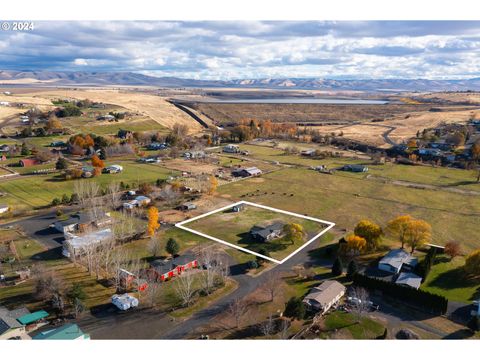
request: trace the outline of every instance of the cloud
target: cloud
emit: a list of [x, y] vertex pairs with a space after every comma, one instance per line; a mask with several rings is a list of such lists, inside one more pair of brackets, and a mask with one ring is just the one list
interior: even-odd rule
[[160, 76], [214, 79], [274, 77], [383, 78], [399, 77], [410, 78], [480, 77], [480, 63], [477, 58], [480, 51], [480, 22], [454, 21], [417, 21], [315, 22], [311, 21], [295, 22], [290, 21], [272, 22], [246, 21], [224, 22], [138, 21], [110, 21], [66, 22], [48, 21], [36, 23], [34, 32], [0, 32], [0, 65], [3, 69], [38, 70], [131, 71]]

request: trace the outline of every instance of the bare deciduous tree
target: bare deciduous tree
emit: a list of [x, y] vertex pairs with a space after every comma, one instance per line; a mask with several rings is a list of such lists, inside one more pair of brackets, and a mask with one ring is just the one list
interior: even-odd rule
[[361, 287], [355, 287], [351, 289], [350, 295], [353, 299], [351, 305], [353, 312], [357, 317], [357, 323], [359, 322], [364, 313], [368, 311], [370, 307], [369, 293], [365, 288]]
[[260, 324], [259, 326], [261, 331], [263, 335], [267, 337], [273, 334], [275, 330], [275, 323], [273, 318], [271, 314], [270, 314], [267, 319], [267, 320], [261, 323]]
[[272, 270], [266, 274], [265, 282], [263, 287], [265, 291], [269, 295], [271, 303], [272, 302], [273, 302], [275, 296], [278, 292], [280, 289], [281, 282], [280, 275], [279, 273], [273, 270]]
[[179, 193], [176, 191], [174, 189], [171, 185], [167, 185], [160, 191], [159, 196], [169, 205], [171, 205], [175, 203], [179, 196]]
[[156, 257], [161, 253], [162, 249], [162, 248], [159, 237], [157, 236], [153, 236], [149, 239], [148, 248], [148, 249], [153, 256]]
[[191, 304], [195, 292], [194, 285], [194, 274], [190, 272], [186, 272], [176, 278], [174, 287], [177, 295], [181, 300], [183, 305], [187, 307]]
[[228, 307], [228, 314], [232, 316], [234, 320], [236, 329], [240, 329], [241, 323], [243, 317], [246, 313], [248, 306], [247, 302], [245, 300], [237, 298], [231, 301]]
[[108, 185], [107, 190], [107, 197], [109, 205], [110, 208], [114, 210], [118, 208], [120, 206], [121, 202], [121, 193], [120, 184], [117, 182], [113, 182]]

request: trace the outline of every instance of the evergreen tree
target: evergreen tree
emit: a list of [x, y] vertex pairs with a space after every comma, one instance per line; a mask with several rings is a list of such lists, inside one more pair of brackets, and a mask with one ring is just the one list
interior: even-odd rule
[[179, 246], [177, 242], [173, 238], [169, 238], [166, 245], [165, 250], [166, 248], [167, 253], [171, 254], [172, 256], [176, 255], [179, 251]]
[[352, 278], [355, 273], [357, 273], [358, 269], [358, 268], [357, 264], [355, 260], [351, 260], [348, 265], [347, 270], [347, 278], [350, 279]]
[[99, 152], [99, 157], [101, 160], [105, 160], [107, 159], [106, 150], [103, 148], [101, 148]]
[[62, 157], [60, 157], [57, 161], [55, 167], [58, 170], [64, 170], [68, 168], [68, 163], [66, 159]]
[[288, 301], [285, 308], [284, 314], [286, 317], [295, 318], [300, 320], [304, 318], [305, 316], [306, 311], [304, 303], [303, 303], [301, 298], [293, 297], [288, 300]]
[[333, 264], [331, 271], [332, 269], [332, 274], [336, 276], [339, 276], [343, 274], [343, 264], [340, 258], [339, 259], [338, 256]]
[[21, 151], [21, 155], [26, 156], [30, 155], [31, 153], [31, 152], [26, 143], [24, 141], [22, 144]]

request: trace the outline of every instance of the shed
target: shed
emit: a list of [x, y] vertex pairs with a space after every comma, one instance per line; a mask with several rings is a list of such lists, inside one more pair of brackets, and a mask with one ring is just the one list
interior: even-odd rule
[[90, 338], [89, 334], [85, 334], [80, 328], [77, 324], [66, 324], [60, 327], [48, 330], [42, 332], [32, 338], [34, 340], [89, 340]]
[[23, 325], [27, 325], [48, 317], [49, 315], [46, 311], [42, 310], [28, 314], [24, 315], [16, 319]]

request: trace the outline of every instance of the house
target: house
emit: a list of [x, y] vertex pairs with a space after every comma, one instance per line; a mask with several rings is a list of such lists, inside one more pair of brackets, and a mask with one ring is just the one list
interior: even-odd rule
[[0, 144], [0, 151], [1, 153], [5, 153], [10, 151], [10, 146], [6, 144], [2, 144], [1, 146]]
[[251, 167], [247, 168], [242, 168], [236, 169], [232, 171], [232, 175], [236, 177], [247, 177], [260, 176], [262, 173], [263, 172], [259, 169], [255, 167]]
[[303, 302], [310, 310], [320, 312], [323, 314], [329, 310], [333, 306], [338, 303], [341, 298], [345, 295], [346, 290], [345, 286], [337, 281], [331, 280], [326, 280], [319, 285], [310, 290], [303, 300]]
[[421, 286], [422, 281], [422, 277], [419, 276], [411, 272], [401, 272], [395, 282], [396, 284], [404, 286], [408, 286], [417, 289]]
[[427, 156], [431, 156], [438, 157], [442, 156], [442, 152], [440, 149], [434, 148], [423, 148], [418, 150], [418, 154], [420, 155]]
[[148, 288], [148, 284], [145, 280], [141, 279], [139, 279], [136, 275], [129, 271], [124, 269], [119, 269], [120, 286], [125, 289], [129, 290], [132, 286], [135, 286], [136, 290], [140, 291], [144, 291]]
[[378, 268], [384, 271], [397, 274], [402, 270], [402, 268], [408, 269], [412, 269], [416, 266], [418, 262], [416, 258], [410, 255], [409, 253], [402, 249], [396, 249], [389, 252], [379, 261]]
[[62, 233], [67, 236], [71, 233], [84, 230], [86, 227], [94, 226], [98, 228], [111, 224], [112, 220], [109, 213], [101, 212], [95, 215], [90, 213], [83, 212], [79, 212], [72, 215], [67, 219], [62, 221], [58, 221], [53, 223], [53, 227], [58, 231]]
[[301, 151], [301, 155], [304, 156], [310, 157], [315, 155], [316, 150], [314, 149], [309, 149]]
[[185, 271], [198, 267], [198, 261], [192, 253], [186, 253], [188, 254], [181, 255], [175, 258], [168, 260], [156, 260], [150, 263], [150, 275], [158, 281], [165, 281], [176, 276], [181, 275]]
[[138, 162], [147, 163], [157, 163], [161, 162], [161, 160], [160, 158], [155, 156], [150, 156], [152, 157], [143, 157], [139, 159], [138, 158]]
[[150, 150], [162, 150], [167, 148], [169, 146], [165, 143], [153, 142], [147, 146], [147, 149]]
[[193, 203], [188, 202], [183, 204], [178, 207], [179, 210], [185, 210], [183, 211], [193, 210], [197, 208], [197, 206]]
[[30, 312], [26, 307], [18, 308], [13, 310], [9, 310], [4, 307], [0, 307], [0, 340], [4, 340], [24, 335], [26, 333], [25, 328], [25, 324], [20, 323], [17, 319], [25, 315], [30, 314]]
[[68, 239], [63, 242], [62, 255], [66, 257], [72, 258], [82, 253], [84, 249], [91, 246], [95, 246], [112, 239], [113, 234], [111, 228], [107, 228], [97, 231], [79, 235], [70, 235]]
[[140, 195], [136, 197], [133, 200], [123, 203], [123, 208], [128, 210], [132, 209], [136, 207], [140, 207], [145, 206], [151, 203], [151, 199], [145, 196]]
[[188, 152], [184, 152], [182, 156], [186, 159], [199, 159], [207, 157], [204, 151], [190, 151]]
[[38, 160], [30, 158], [26, 159], [22, 159], [19, 161], [19, 165], [22, 167], [27, 167], [34, 166], [40, 164], [40, 162]]
[[232, 212], [240, 212], [244, 209], [245, 205], [243, 204], [237, 204], [232, 207]]
[[364, 165], [356, 164], [347, 164], [342, 167], [341, 170], [345, 171], [356, 172], [368, 172], [368, 167]]
[[77, 324], [65, 324], [63, 326], [45, 331], [43, 331], [31, 339], [35, 340], [89, 340], [90, 338], [89, 334], [84, 333]]
[[254, 226], [250, 231], [250, 235], [256, 240], [264, 242], [267, 242], [280, 237], [283, 233], [284, 224], [280, 222], [277, 222], [265, 227]]
[[55, 141], [50, 143], [50, 147], [65, 147], [68, 145], [63, 141]]
[[11, 104], [9, 102], [5, 101], [0, 101], [0, 106], [8, 106]]
[[5, 204], [0, 204], [0, 214], [6, 213], [9, 209], [9, 206]]
[[104, 120], [111, 121], [115, 120], [115, 116], [108, 114], [100, 116], [99, 116], [95, 119], [100, 120]]
[[104, 173], [111, 174], [115, 174], [119, 173], [123, 171], [123, 167], [119, 165], [111, 165], [107, 167], [106, 167], [101, 171]]
[[240, 147], [238, 145], [230, 144], [225, 146], [224, 146], [222, 151], [226, 153], [240, 153]]

